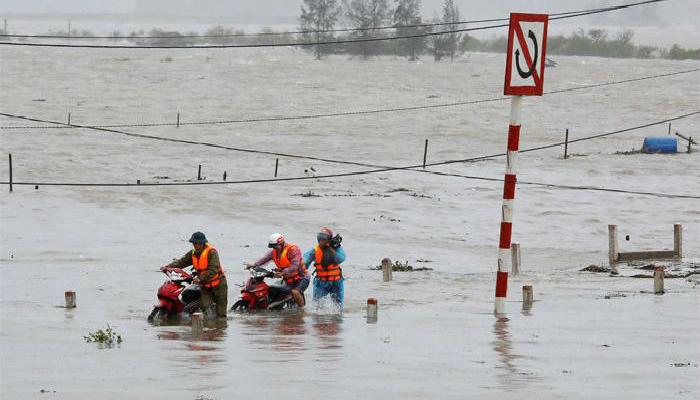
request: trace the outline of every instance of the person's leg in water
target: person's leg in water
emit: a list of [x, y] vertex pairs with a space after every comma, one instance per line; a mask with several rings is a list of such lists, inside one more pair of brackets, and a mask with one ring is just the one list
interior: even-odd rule
[[313, 300], [316, 302], [320, 301], [323, 297], [327, 296], [329, 293], [327, 289], [327, 281], [322, 281], [318, 278], [314, 278], [313, 285]]
[[302, 278], [291, 290], [291, 294], [295, 301], [297, 305], [302, 309], [305, 305], [305, 300], [303, 294], [309, 284], [308, 278]]
[[208, 316], [208, 311], [207, 311], [212, 304], [214, 300], [213, 299], [213, 295], [212, 290], [207, 288], [201, 287], [201, 294], [200, 303], [199, 307], [201, 312], [204, 314], [204, 318]]
[[216, 313], [217, 317], [225, 319], [227, 314], [227, 301], [228, 289], [226, 284], [222, 284], [212, 290], [213, 297], [216, 305]]
[[335, 302], [338, 306], [342, 313], [344, 301], [344, 280], [341, 280], [332, 282], [332, 286], [329, 291], [331, 297]]

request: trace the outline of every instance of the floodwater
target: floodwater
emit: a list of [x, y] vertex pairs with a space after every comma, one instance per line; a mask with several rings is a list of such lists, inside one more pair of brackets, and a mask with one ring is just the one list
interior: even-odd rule
[[[673, 223], [683, 223], [686, 271], [700, 263], [700, 200], [522, 186], [517, 191], [513, 240], [522, 244], [524, 274], [511, 278], [506, 316], [492, 314], [502, 183], [397, 171], [362, 176], [290, 182], [194, 187], [82, 188], [17, 186], [0, 194], [0, 398], [7, 399], [235, 398], [250, 397], [367, 398], [696, 398], [700, 392], [700, 318], [697, 274], [686, 279], [666, 279], [666, 295], [652, 295], [652, 280], [582, 273], [578, 269], [607, 260], [607, 224], [618, 224], [621, 251], [672, 248]], [[160, 122], [189, 121], [256, 118], [432, 104], [497, 97], [502, 93], [503, 55], [470, 53], [450, 63], [382, 58], [363, 62], [336, 56], [318, 63], [304, 52], [287, 50], [164, 51], [1, 48], [0, 111], [40, 118], [86, 124]], [[188, 326], [151, 326], [145, 321], [164, 277], [157, 268], [188, 249], [186, 240], [194, 230], [203, 230], [220, 252], [228, 273], [230, 305], [246, 275], [240, 264], [265, 252], [267, 235], [280, 230], [304, 249], [312, 247], [317, 228], [328, 224], [345, 237], [346, 308], [342, 316], [323, 307], [303, 313], [230, 315], [226, 326], [210, 326], [202, 338], [192, 338]], [[510, 103], [504, 102], [346, 117], [224, 125], [122, 128], [128, 132], [208, 142], [230, 146], [392, 166], [420, 164], [425, 139], [429, 139], [428, 163], [504, 152]], [[164, 182], [195, 179], [199, 163], [207, 180], [219, 180], [225, 170], [230, 180], [272, 178], [276, 157], [138, 138], [81, 129], [0, 130], [0, 151], [12, 154], [15, 182]], [[521, 149], [561, 141], [568, 127], [572, 139], [653, 122], [698, 110], [700, 85], [695, 73], [524, 100]], [[644, 136], [667, 134], [663, 125], [570, 145], [571, 159], [563, 160], [561, 147], [520, 155], [519, 178], [530, 181], [691, 195], [700, 194], [700, 152], [666, 155], [614, 154], [640, 147]], [[698, 62], [558, 57], [558, 66], [547, 71], [546, 91], [697, 68]], [[361, 167], [279, 157], [279, 177], [358, 171]], [[504, 159], [435, 167], [439, 171], [495, 178], [503, 177]], [[394, 274], [395, 280], [384, 284], [379, 271], [370, 271], [384, 256], [435, 270]], [[83, 341], [83, 336], [108, 324], [125, 338], [120, 346], [105, 349]], [[698, 137], [699, 116], [673, 122], [672, 130]], [[368, 296], [379, 299], [379, 321], [367, 324], [364, 306]], [[536, 300], [531, 310], [522, 311], [520, 286], [532, 283]], [[64, 290], [77, 291], [77, 309], [62, 309]], [[0, 117], [0, 125], [29, 125], [26, 121]], [[2, 181], [8, 176], [7, 164], [1, 164]]]

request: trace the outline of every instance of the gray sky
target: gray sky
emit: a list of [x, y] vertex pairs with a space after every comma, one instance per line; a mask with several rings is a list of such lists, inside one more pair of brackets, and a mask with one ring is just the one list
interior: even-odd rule
[[[176, 15], [180, 21], [205, 21], [230, 25], [244, 23], [258, 26], [295, 24], [302, 0], [76, 0], [0, 0], [0, 15], [9, 19], [22, 18], [21, 14], [53, 14], [57, 17], [68, 14], [133, 14], [150, 17], [149, 21], [156, 23], [158, 16], [163, 14]], [[554, 33], [569, 32], [577, 27], [607, 27], [611, 29], [633, 28], [637, 33], [635, 42], [647, 44], [664, 44], [678, 42], [686, 46], [700, 47], [700, 0], [670, 0], [659, 4], [638, 7], [630, 10], [618, 11], [598, 16], [591, 16], [556, 22], [551, 25]], [[533, 12], [554, 12], [593, 8], [636, 0], [517, 0], [456, 0], [464, 19], [473, 19], [506, 16], [510, 11]], [[429, 18], [439, 11], [442, 0], [423, 0], [423, 16]], [[147, 30], [153, 26], [142, 26]]]

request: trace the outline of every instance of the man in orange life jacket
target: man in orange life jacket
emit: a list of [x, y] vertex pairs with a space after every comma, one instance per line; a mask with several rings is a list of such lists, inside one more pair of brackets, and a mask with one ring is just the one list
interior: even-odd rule
[[304, 254], [304, 265], [307, 266], [313, 263], [315, 268], [315, 276], [313, 284], [313, 299], [316, 301], [326, 296], [330, 296], [342, 308], [344, 300], [344, 280], [340, 264], [345, 261], [346, 255], [344, 250], [341, 245], [342, 239], [339, 235], [334, 235], [331, 229], [326, 227], [322, 227], [317, 235], [317, 240], [318, 244], [312, 249]]
[[291, 243], [287, 243], [282, 234], [275, 233], [270, 236], [268, 246], [271, 250], [258, 260], [254, 262], [243, 262], [247, 269], [254, 267], [263, 265], [271, 261], [276, 264], [275, 277], [284, 279], [284, 285], [278, 288], [284, 297], [290, 293], [299, 307], [304, 307], [305, 303], [303, 293], [309, 285], [309, 276], [307, 271], [302, 262], [302, 257], [301, 252], [298, 246]]
[[208, 243], [205, 235], [201, 232], [194, 232], [189, 240], [192, 244], [194, 249], [186, 253], [183, 257], [170, 263], [165, 267], [184, 268], [192, 265], [196, 271], [196, 277], [192, 283], [201, 285], [201, 309], [206, 310], [212, 303], [216, 303], [216, 313], [218, 318], [226, 318], [227, 306], [227, 295], [228, 289], [225, 274], [221, 265], [217, 250]]

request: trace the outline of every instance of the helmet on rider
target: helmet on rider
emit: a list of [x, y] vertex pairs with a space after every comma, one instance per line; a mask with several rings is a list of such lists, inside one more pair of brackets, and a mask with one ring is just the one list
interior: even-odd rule
[[280, 248], [284, 247], [285, 243], [285, 239], [282, 234], [278, 233], [273, 233], [270, 237], [268, 243], [268, 247], [271, 248]]
[[330, 241], [333, 237], [333, 233], [331, 229], [327, 227], [321, 227], [318, 233], [317, 234], [317, 240], [318, 242], [325, 241]]

